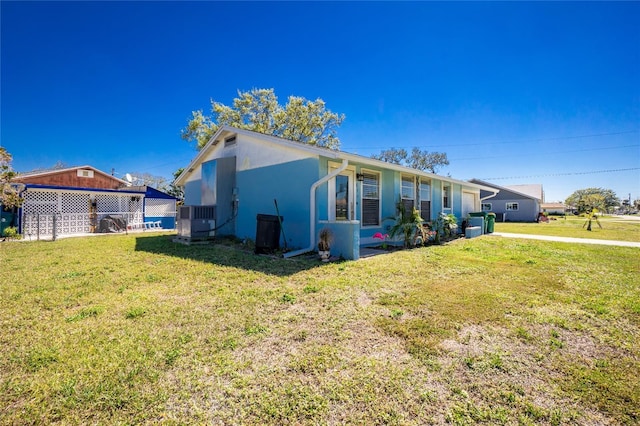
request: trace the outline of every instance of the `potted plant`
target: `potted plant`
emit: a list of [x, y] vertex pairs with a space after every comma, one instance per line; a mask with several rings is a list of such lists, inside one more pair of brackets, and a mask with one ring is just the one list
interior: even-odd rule
[[318, 252], [320, 259], [324, 262], [328, 262], [330, 258], [330, 246], [333, 240], [333, 236], [332, 231], [328, 228], [322, 228], [319, 233]]

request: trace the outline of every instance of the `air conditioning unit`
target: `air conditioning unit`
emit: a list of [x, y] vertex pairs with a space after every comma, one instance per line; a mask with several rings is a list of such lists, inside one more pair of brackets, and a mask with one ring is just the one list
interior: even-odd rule
[[215, 237], [216, 219], [216, 206], [180, 206], [178, 211], [177, 232], [179, 238], [188, 239], [208, 239]]

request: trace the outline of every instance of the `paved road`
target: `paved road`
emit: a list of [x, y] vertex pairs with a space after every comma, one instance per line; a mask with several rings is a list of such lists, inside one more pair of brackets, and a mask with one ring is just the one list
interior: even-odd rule
[[604, 240], [581, 238], [577, 238], [553, 236], [537, 235], [509, 233], [496, 232], [488, 235], [498, 236], [508, 238], [514, 238], [531, 239], [549, 241], [574, 243], [607, 245], [614, 246], [636, 247], [640, 248], [640, 242], [633, 242], [609, 240]]

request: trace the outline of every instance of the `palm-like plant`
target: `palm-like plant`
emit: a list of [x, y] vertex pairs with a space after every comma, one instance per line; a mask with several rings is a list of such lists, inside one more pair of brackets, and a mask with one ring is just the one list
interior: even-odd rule
[[457, 226], [457, 219], [455, 215], [451, 214], [440, 213], [434, 222], [434, 231], [436, 232], [435, 237], [436, 243], [440, 243], [440, 238], [448, 238], [451, 236], [452, 232]]
[[411, 214], [407, 214], [406, 207], [401, 199], [396, 205], [398, 213], [399, 214], [395, 217], [386, 218], [396, 221], [389, 230], [389, 234], [391, 238], [402, 235], [405, 248], [418, 244], [418, 242], [423, 243], [426, 239], [424, 234], [423, 221], [418, 210], [413, 207]]

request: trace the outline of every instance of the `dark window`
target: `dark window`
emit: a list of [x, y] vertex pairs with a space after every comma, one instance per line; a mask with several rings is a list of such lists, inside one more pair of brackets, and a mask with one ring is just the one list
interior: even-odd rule
[[335, 197], [336, 202], [335, 217], [336, 220], [349, 220], [349, 177], [344, 175], [338, 175], [335, 179], [336, 190]]
[[519, 210], [519, 206], [517, 202], [513, 202], [509, 203], [506, 203], [506, 210], [509, 211], [515, 211]]
[[421, 201], [420, 204], [420, 214], [421, 218], [425, 221], [430, 221], [431, 215], [431, 202], [429, 201]]
[[431, 196], [431, 188], [430, 181], [421, 179], [419, 185], [419, 190], [420, 212], [421, 218], [425, 221], [431, 221], [431, 204], [430, 200]]
[[363, 172], [364, 178], [362, 186], [362, 226], [376, 226], [380, 224], [380, 206], [379, 183], [379, 175], [372, 173]]
[[403, 198], [402, 203], [404, 206], [404, 216], [403, 216], [405, 220], [410, 218], [413, 213], [414, 205], [415, 205], [414, 200], [404, 199]]
[[447, 186], [443, 186], [443, 208], [447, 209], [451, 208], [450, 188], [450, 185], [445, 185]]

